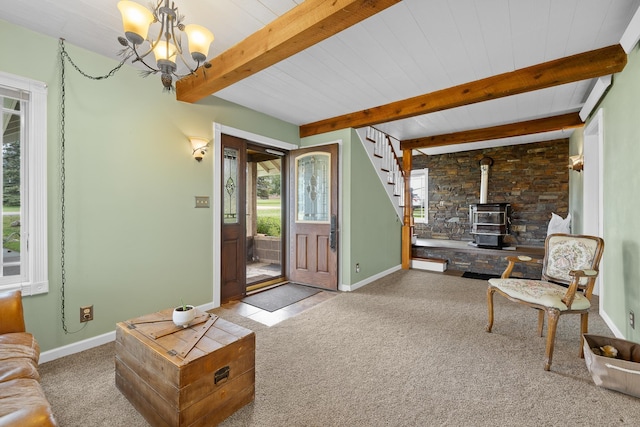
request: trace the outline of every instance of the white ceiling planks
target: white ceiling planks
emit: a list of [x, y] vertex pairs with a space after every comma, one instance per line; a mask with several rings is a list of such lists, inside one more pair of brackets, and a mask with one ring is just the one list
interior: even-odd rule
[[[462, 49], [464, 45], [463, 39], [456, 23], [456, 18], [452, 13], [446, 1], [438, 1], [434, 2], [413, 2], [411, 7], [417, 22], [431, 47], [434, 57], [428, 62], [439, 62], [447, 78], [443, 85], [434, 89], [438, 90], [445, 87], [454, 86], [469, 81], [470, 71], [469, 60]], [[427, 69], [427, 77], [431, 71]], [[415, 45], [412, 49], [419, 49]]]
[[[571, 55], [618, 43], [629, 21], [640, 5], [640, 0], [404, 0], [380, 13], [308, 49], [215, 94], [222, 98], [295, 124], [301, 125], [390, 103]], [[380, 124], [378, 128], [402, 140], [486, 127], [579, 110], [589, 94], [594, 81], [584, 81], [397, 121]], [[64, 37], [69, 43], [118, 60], [119, 45], [117, 41], [122, 29], [116, 0], [31, 0], [12, 2], [11, 7], [3, 9], [3, 19], [56, 38]], [[302, 2], [302, 0], [175, 0], [187, 23], [199, 23], [211, 29], [216, 37], [209, 55], [218, 55]], [[509, 138], [501, 143], [523, 143], [532, 137]], [[559, 133], [550, 133], [533, 139], [555, 139]], [[149, 0], [135, 0], [145, 5]]]
[[[478, 16], [478, 21], [486, 49], [485, 53], [489, 60], [491, 66], [490, 75], [500, 74], [515, 70], [513, 46], [511, 39], [510, 10], [512, 2], [505, 0], [491, 0], [481, 4], [477, 3], [474, 8]], [[488, 76], [480, 76], [483, 78]]]
[[482, 30], [482, 26], [477, 12], [477, 8], [475, 4], [469, 5], [468, 2], [450, 2], [449, 7], [452, 13], [456, 18], [457, 31], [459, 32], [460, 36], [462, 52], [462, 56], [466, 59], [467, 67], [473, 71], [473, 80], [478, 80], [493, 75], [491, 62], [487, 50], [487, 44]]

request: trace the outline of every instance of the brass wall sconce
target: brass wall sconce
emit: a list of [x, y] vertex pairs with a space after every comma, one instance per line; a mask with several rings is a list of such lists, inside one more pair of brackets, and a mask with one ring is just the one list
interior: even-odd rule
[[570, 155], [569, 160], [568, 168], [571, 170], [579, 172], [583, 170], [584, 164], [584, 158], [582, 154], [578, 155], [571, 156]]
[[204, 138], [198, 137], [189, 137], [192, 146], [193, 152], [192, 151], [193, 156], [198, 162], [202, 161], [202, 160], [208, 149], [209, 144], [209, 140]]

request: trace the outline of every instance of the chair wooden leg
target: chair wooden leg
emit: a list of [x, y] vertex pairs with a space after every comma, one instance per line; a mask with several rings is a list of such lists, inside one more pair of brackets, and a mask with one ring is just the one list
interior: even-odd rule
[[580, 357], [584, 359], [584, 334], [588, 334], [588, 313], [582, 313], [581, 316], [581, 329], [580, 350]]
[[547, 336], [545, 362], [544, 370], [549, 371], [551, 366], [555, 342], [555, 338], [557, 325], [560, 315], [560, 311], [557, 309], [547, 309], [546, 311], [548, 318]]
[[487, 296], [488, 318], [488, 322], [486, 326], [486, 332], [491, 332], [494, 320], [493, 303], [493, 294], [495, 293], [495, 289], [491, 286], [489, 286], [487, 290]]
[[544, 321], [545, 315], [545, 311], [538, 309], [538, 336], [542, 337], [543, 335]]

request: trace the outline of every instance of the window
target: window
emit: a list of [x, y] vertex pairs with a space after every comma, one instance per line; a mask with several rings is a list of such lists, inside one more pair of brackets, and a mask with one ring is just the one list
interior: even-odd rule
[[46, 137], [46, 115], [47, 89], [45, 84], [0, 72], [0, 93], [1, 123], [0, 141], [2, 145], [2, 156], [0, 180], [2, 184], [2, 204], [0, 208], [2, 215], [2, 253], [0, 257], [0, 290], [20, 289], [24, 295], [29, 295], [48, 292], [47, 227], [46, 158], [47, 154]]
[[411, 170], [411, 176], [410, 181], [412, 204], [414, 223], [428, 223], [428, 168]]

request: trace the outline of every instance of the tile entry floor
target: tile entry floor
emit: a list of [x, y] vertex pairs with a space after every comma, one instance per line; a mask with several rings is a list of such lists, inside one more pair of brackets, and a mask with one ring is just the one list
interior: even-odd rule
[[232, 301], [222, 306], [224, 308], [232, 311], [238, 314], [268, 326], [272, 326], [280, 322], [303, 312], [321, 303], [338, 295], [338, 292], [328, 291], [322, 290], [314, 295], [278, 310], [270, 312], [240, 301]]

